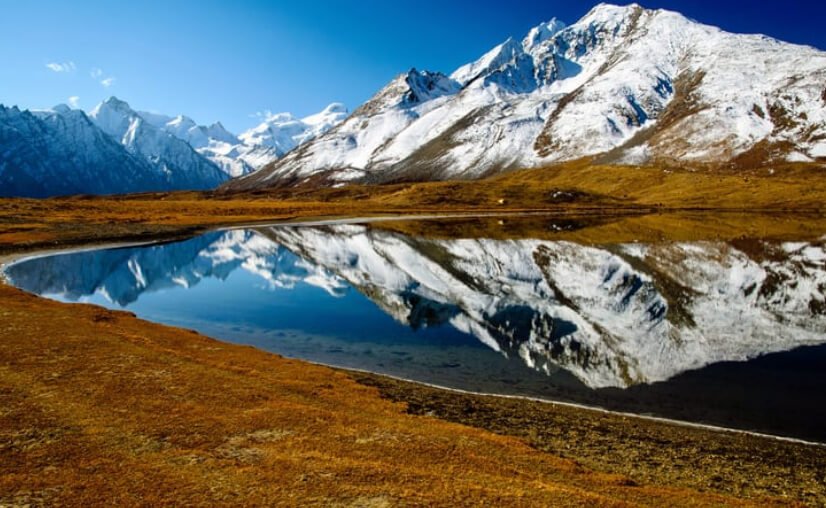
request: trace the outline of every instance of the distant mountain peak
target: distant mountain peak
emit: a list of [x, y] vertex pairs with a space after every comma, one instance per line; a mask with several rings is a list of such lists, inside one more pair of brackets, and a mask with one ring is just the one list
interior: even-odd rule
[[332, 103], [318, 113], [299, 119], [290, 113], [280, 113], [268, 115], [261, 124], [241, 134], [239, 137], [246, 145], [267, 147], [275, 151], [279, 157], [289, 152], [298, 146], [309, 141], [333, 128], [346, 118], [348, 114], [347, 108], [342, 103]]
[[498, 45], [477, 60], [461, 67], [452, 73], [450, 78], [464, 86], [473, 81], [481, 76], [486, 75], [500, 68], [524, 52], [521, 46], [514, 38], [510, 37], [502, 43]]
[[626, 16], [643, 11], [654, 11], [649, 9], [646, 9], [637, 3], [632, 3], [621, 5], [608, 2], [602, 2], [595, 5], [582, 19], [585, 20], [594, 17], [604, 18], [607, 17], [613, 18]]
[[59, 113], [67, 113], [73, 110], [72, 109], [67, 105], [63, 103], [57, 105], [52, 108], [52, 111]]
[[107, 107], [117, 111], [127, 112], [130, 113], [135, 113], [127, 102], [117, 98], [116, 96], [110, 96], [95, 108]]

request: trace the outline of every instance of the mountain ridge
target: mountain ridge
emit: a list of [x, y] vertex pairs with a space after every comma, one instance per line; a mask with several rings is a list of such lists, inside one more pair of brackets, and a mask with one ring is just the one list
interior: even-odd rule
[[0, 196], [48, 197], [52, 195], [88, 193], [110, 194], [114, 188], [130, 192], [139, 192], [153, 190], [163, 185], [161, 178], [144, 159], [128, 152], [116, 141], [100, 130], [84, 112], [60, 107], [58, 111], [44, 111], [36, 112], [0, 105]]
[[269, 118], [241, 136], [266, 126], [267, 132], [281, 140], [282, 144], [247, 143], [227, 130], [220, 122], [201, 126], [185, 115], [172, 116], [135, 110], [126, 102], [113, 96], [98, 104], [89, 114], [61, 103], [50, 110], [20, 110], [17, 106], [0, 108], [0, 196], [43, 197], [77, 194], [111, 194], [156, 191], [191, 190], [210, 190], [231, 178], [252, 172], [332, 127], [347, 115], [347, 109], [341, 103], [333, 103], [320, 112], [295, 120], [290, 114], [288, 121], [279, 122]]
[[247, 178], [236, 179], [225, 186], [231, 191], [286, 185], [310, 181], [331, 185], [480, 177], [515, 168], [529, 168], [584, 158], [610, 164], [678, 164], [755, 167], [778, 162], [826, 162], [826, 89], [826, 52], [758, 35], [731, 34], [666, 10], [647, 10], [636, 4], [622, 7], [601, 3], [571, 26], [554, 19], [536, 26], [521, 41], [511, 38], [449, 75], [413, 69], [396, 77], [334, 129]]

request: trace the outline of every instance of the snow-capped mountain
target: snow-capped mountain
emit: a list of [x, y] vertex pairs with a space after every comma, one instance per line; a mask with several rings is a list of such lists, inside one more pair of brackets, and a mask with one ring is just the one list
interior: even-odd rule
[[683, 372], [723, 361], [740, 361], [775, 352], [826, 342], [826, 238], [815, 242], [781, 243], [754, 241], [636, 244], [598, 246], [562, 241], [470, 239], [442, 240], [407, 236], [352, 224], [322, 227], [286, 227], [213, 233], [183, 242], [132, 249], [115, 249], [35, 259], [9, 267], [5, 273], [13, 283], [29, 291], [75, 299], [98, 292], [121, 306], [135, 301], [143, 293], [177, 286], [190, 287], [209, 277], [224, 279], [234, 270], [242, 269], [277, 287], [291, 287], [300, 281], [316, 286], [335, 296], [354, 287], [400, 323], [414, 327], [452, 327], [474, 337], [500, 354], [547, 374], [563, 367], [591, 388], [624, 387], [669, 379]]
[[270, 114], [262, 123], [238, 136], [230, 133], [219, 121], [208, 126], [198, 124], [189, 117], [182, 115], [174, 117], [148, 112], [139, 112], [140, 116], [153, 125], [190, 144], [196, 151], [216, 164], [231, 177], [236, 177], [249, 174], [274, 161], [300, 145], [324, 133], [345, 119], [348, 114], [347, 110], [342, 104], [334, 103], [318, 113], [299, 119], [288, 113]]
[[291, 113], [282, 113], [269, 115], [261, 124], [240, 135], [240, 139], [248, 146], [262, 146], [274, 149], [280, 157], [297, 147], [323, 134], [344, 120], [349, 114], [345, 106], [339, 103], [333, 103], [320, 112], [300, 119], [296, 118]]
[[678, 163], [745, 166], [781, 161], [826, 161], [826, 51], [785, 43], [764, 36], [733, 34], [692, 21], [672, 11], [600, 4], [570, 27], [555, 19], [534, 28], [521, 40], [509, 39], [474, 61], [448, 75], [414, 69], [397, 77], [340, 125], [256, 174], [227, 184], [230, 189], [256, 188], [324, 177], [332, 184], [349, 181], [376, 182], [410, 179], [473, 178], [513, 168], [529, 168], [588, 156], [601, 163]]
[[263, 123], [239, 136], [232, 134], [219, 122], [204, 126], [183, 115], [174, 117], [156, 113], [134, 111], [125, 101], [111, 97], [95, 107], [89, 114], [61, 105], [50, 110], [30, 111], [0, 106], [0, 196], [43, 197], [76, 194], [114, 194], [131, 192], [211, 189], [231, 178], [250, 173], [274, 161], [293, 148], [327, 131], [346, 117], [347, 111], [341, 104], [332, 104], [319, 113], [297, 120], [288, 114], [272, 115]]
[[276, 150], [270, 147], [261, 145], [247, 144], [230, 132], [219, 122], [214, 123], [208, 126], [198, 124], [189, 117], [182, 115], [172, 117], [160, 114], [147, 112], [139, 112], [140, 116], [156, 127], [188, 143], [199, 153], [216, 164], [230, 177], [235, 177], [248, 174], [277, 159], [280, 155]]
[[83, 193], [106, 194], [120, 192], [137, 192], [164, 189], [169, 179], [160, 175], [146, 160], [129, 152], [95, 125], [84, 112], [61, 105], [49, 111], [28, 111], [0, 106], [0, 196], [42, 197]]
[[128, 152], [142, 158], [153, 167], [162, 177], [166, 178], [166, 190], [193, 189], [211, 189], [228, 179], [228, 175], [221, 170], [217, 165], [200, 154], [187, 142], [152, 124], [135, 111], [125, 102], [111, 96], [92, 110], [89, 115], [98, 127], [124, 146]]

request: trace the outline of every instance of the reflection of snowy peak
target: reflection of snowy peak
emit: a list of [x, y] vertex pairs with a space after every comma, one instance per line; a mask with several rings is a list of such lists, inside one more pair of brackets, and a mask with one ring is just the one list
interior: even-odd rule
[[[301, 281], [321, 288], [336, 297], [345, 289], [342, 281], [322, 268], [310, 264], [263, 236], [245, 231], [237, 230], [224, 233], [211, 233], [182, 242], [143, 247], [106, 250], [62, 255], [47, 259], [35, 259], [27, 262], [28, 270], [11, 269], [10, 275], [15, 284], [47, 294], [59, 294], [73, 301], [99, 292], [110, 302], [125, 306], [136, 301], [142, 293], [179, 286], [192, 287], [205, 278], [224, 279], [238, 267], [259, 277], [269, 285], [290, 288]], [[77, 263], [79, 257], [90, 262]]]
[[564, 242], [469, 240], [442, 241], [413, 239], [349, 226], [326, 229], [301, 228], [272, 230], [273, 238], [312, 262], [340, 275], [401, 321], [416, 326], [446, 322], [507, 354], [515, 354], [537, 369], [550, 370], [552, 364], [563, 366], [591, 387], [621, 386], [667, 379], [683, 371], [726, 360], [742, 360], [768, 353], [826, 341], [826, 245], [758, 244], [750, 255], [724, 243], [668, 244], [654, 246], [622, 245], [611, 248], [590, 247]]
[[303, 282], [323, 289], [332, 296], [340, 296], [352, 285], [398, 321], [414, 328], [449, 326], [473, 336], [491, 348], [544, 373], [564, 367], [589, 387], [620, 387], [665, 380], [686, 371], [719, 362], [744, 360], [801, 346], [826, 342], [826, 239], [813, 243], [770, 243], [754, 241], [644, 244], [589, 246], [574, 243], [531, 240], [431, 240], [350, 225], [323, 227], [278, 227], [253, 231], [213, 233], [179, 243], [70, 254], [12, 265], [6, 273], [15, 285], [42, 294], [58, 294], [70, 299], [98, 293], [123, 306], [136, 301], [141, 293], [177, 286], [190, 287], [209, 277], [224, 279], [233, 271], [241, 269], [272, 287], [291, 288]]
[[527, 168], [588, 156], [607, 163], [683, 162], [760, 164], [775, 160], [826, 160], [826, 89], [826, 53], [760, 36], [731, 34], [690, 20], [675, 12], [601, 4], [569, 27], [555, 19], [533, 28], [522, 41], [510, 39], [448, 75], [413, 70], [396, 78], [335, 129], [288, 155], [262, 172], [230, 185], [235, 188], [253, 188], [324, 175], [330, 182], [477, 177], [515, 167]]
[[296, 256], [290, 251], [262, 235], [246, 231], [236, 230], [225, 233], [199, 253], [199, 260], [207, 262], [213, 267], [239, 267], [248, 272], [255, 275], [274, 287], [291, 288], [300, 281], [323, 289], [333, 296], [339, 296], [345, 288], [343, 281], [320, 266], [312, 264]]

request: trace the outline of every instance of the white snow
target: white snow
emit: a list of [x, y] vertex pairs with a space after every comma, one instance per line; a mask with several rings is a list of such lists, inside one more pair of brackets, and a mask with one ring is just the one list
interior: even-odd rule
[[[447, 76], [413, 70], [396, 78], [337, 128], [307, 144], [300, 154], [289, 154], [271, 168], [265, 177], [248, 180], [250, 185], [290, 177], [307, 177], [321, 171], [332, 171], [332, 180], [345, 181], [415, 166], [421, 161], [441, 169], [441, 177], [481, 175], [488, 171], [518, 166], [529, 167], [608, 152], [630, 141], [644, 128], [658, 133], [623, 150], [616, 162], [643, 163], [659, 159], [670, 159], [722, 162], [765, 140], [772, 144], [790, 141], [795, 148], [785, 158], [797, 159], [826, 157], [826, 143], [808, 141], [826, 136], [826, 112], [821, 97], [826, 79], [826, 53], [813, 48], [784, 43], [763, 36], [731, 34], [693, 21], [673, 11], [644, 9], [637, 5], [619, 6], [601, 4], [571, 26], [555, 20], [536, 26], [520, 42], [511, 38]], [[694, 103], [693, 113], [661, 126], [657, 123], [682, 86], [682, 100]], [[794, 122], [777, 124], [769, 111], [784, 111]]]
[[[826, 319], [810, 311], [809, 304], [826, 300], [826, 245], [821, 243], [765, 244], [767, 251], [777, 247], [788, 254], [782, 261], [758, 261], [725, 243], [717, 242], [618, 245], [613, 250], [567, 242], [472, 240], [416, 240], [415, 245], [402, 236], [357, 226], [332, 226], [325, 228], [272, 228], [269, 235], [313, 264], [365, 291], [375, 302], [402, 323], [415, 314], [407, 295], [412, 293], [433, 302], [461, 310], [447, 322], [503, 354], [515, 351], [530, 367], [547, 372], [555, 365], [566, 368], [591, 387], [623, 386], [665, 380], [687, 370], [722, 361], [744, 360], [763, 354], [826, 341]], [[660, 289], [663, 276], [685, 288], [679, 305]], [[531, 326], [529, 330], [512, 325], [511, 319], [522, 320], [527, 312]], [[759, 290], [770, 274], [775, 274], [768, 293]], [[562, 345], [562, 352], [551, 353], [554, 343]], [[624, 256], [636, 258], [633, 267]], [[650, 267], [652, 276], [638, 266]]]
[[259, 125], [241, 134], [239, 138], [243, 143], [249, 146], [261, 146], [274, 149], [278, 156], [282, 156], [296, 147], [309, 141], [326, 132], [344, 120], [349, 114], [346, 108], [340, 103], [333, 103], [320, 112], [300, 119], [294, 117], [289, 113], [281, 113], [270, 115]]

